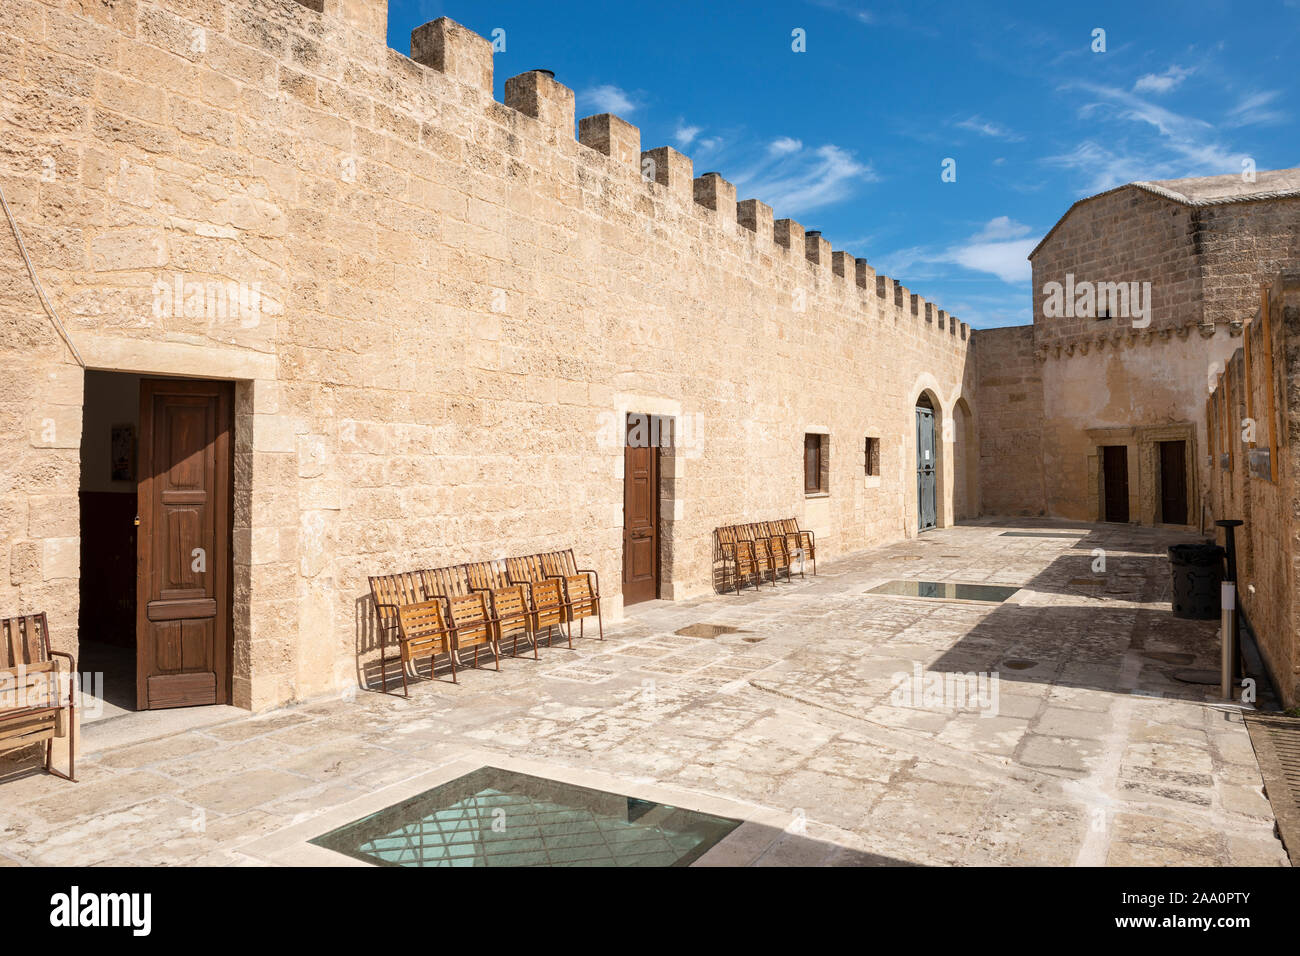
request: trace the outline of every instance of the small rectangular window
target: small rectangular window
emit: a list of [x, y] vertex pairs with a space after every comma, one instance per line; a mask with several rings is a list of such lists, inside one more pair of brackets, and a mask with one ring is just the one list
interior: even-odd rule
[[804, 454], [805, 488], [806, 494], [827, 494], [829, 482], [829, 435], [809, 433], [805, 435]]
[[864, 441], [864, 475], [869, 476], [876, 476], [880, 475], [879, 446], [880, 438], [868, 436]]

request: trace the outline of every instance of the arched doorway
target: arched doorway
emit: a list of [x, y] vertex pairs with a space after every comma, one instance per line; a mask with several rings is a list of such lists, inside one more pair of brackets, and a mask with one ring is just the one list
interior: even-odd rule
[[923, 392], [917, 400], [915, 409], [918, 530], [923, 532], [937, 526], [938, 444], [936, 437], [936, 412], [935, 403], [928, 392]]

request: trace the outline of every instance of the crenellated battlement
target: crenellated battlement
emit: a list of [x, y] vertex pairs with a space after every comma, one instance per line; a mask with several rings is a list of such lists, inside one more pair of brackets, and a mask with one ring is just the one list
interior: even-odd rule
[[[968, 336], [968, 326], [909, 291], [900, 281], [876, 273], [865, 261], [833, 246], [818, 230], [808, 230], [791, 218], [773, 219], [773, 208], [755, 197], [737, 201], [736, 186], [714, 170], [695, 177], [691, 158], [666, 145], [643, 150], [639, 128], [614, 114], [604, 113], [577, 119], [576, 142], [612, 159], [614, 167], [663, 188], [665, 196], [702, 207], [720, 228], [735, 223], [752, 234], [753, 241], [770, 242], [792, 262], [803, 260], [814, 276], [872, 292], [923, 328]], [[490, 93], [492, 86], [492, 47], [488, 40], [444, 16], [412, 31], [411, 59], [467, 86]], [[504, 105], [538, 122], [548, 141], [557, 144], [574, 136], [575, 98], [573, 90], [556, 80], [550, 71], [534, 70], [506, 79]], [[359, 12], [368, 4], [359, 1], [350, 17], [366, 18]]]

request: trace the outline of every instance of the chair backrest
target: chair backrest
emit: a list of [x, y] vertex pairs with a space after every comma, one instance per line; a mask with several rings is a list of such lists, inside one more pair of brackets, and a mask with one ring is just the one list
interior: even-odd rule
[[508, 572], [512, 582], [524, 583], [544, 581], [547, 576], [542, 560], [542, 555], [536, 554], [507, 559]]
[[564, 552], [546, 552], [537, 556], [545, 576], [551, 576], [555, 575], [566, 576], [570, 573], [564, 558]]
[[372, 596], [382, 626], [389, 628], [397, 625], [397, 609], [404, 605], [416, 604], [425, 601], [431, 596], [428, 592], [421, 572], [415, 571], [368, 577]]
[[783, 530], [787, 533], [799, 533], [801, 529], [800, 529], [796, 518], [790, 517], [792, 518], [782, 519], [781, 523]]
[[397, 612], [398, 625], [401, 639], [417, 651], [422, 650], [428, 653], [442, 653], [450, 650], [449, 631], [442, 609], [442, 602], [436, 598], [421, 602], [402, 605]]
[[429, 597], [442, 597], [449, 598], [465, 596], [472, 593], [467, 565], [456, 565], [421, 571]]
[[465, 565], [468, 584], [471, 589], [480, 590], [493, 590], [510, 586], [505, 560], [501, 559], [492, 560], [476, 562]]
[[21, 666], [44, 663], [50, 661], [50, 649], [47, 618], [44, 612], [31, 615], [19, 616], [0, 619], [0, 670], [16, 669]]

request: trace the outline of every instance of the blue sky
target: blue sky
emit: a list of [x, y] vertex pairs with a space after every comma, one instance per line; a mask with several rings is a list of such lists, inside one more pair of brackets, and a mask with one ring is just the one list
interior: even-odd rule
[[[1031, 322], [1030, 270], [1025, 256], [1075, 199], [1130, 181], [1241, 172], [1248, 157], [1260, 170], [1300, 166], [1300, 129], [1296, 125], [1300, 0], [1198, 3], [983, 4], [978, 2], [873, 4], [837, 0], [725, 3], [616, 3], [389, 0], [389, 45], [408, 54], [410, 30], [443, 14], [486, 36], [503, 29], [506, 49], [495, 56], [496, 96], [500, 99], [507, 76], [545, 67], [576, 92], [578, 116], [612, 111], [641, 128], [643, 149], [670, 144], [693, 158], [697, 174], [714, 169], [737, 185], [738, 198], [757, 198], [856, 255], [978, 328]], [[956, 160], [956, 182], [941, 182], [942, 162]], [[804, 30], [806, 52], [793, 51], [795, 29]], [[1105, 31], [1105, 52], [1092, 52], [1097, 28]]]

